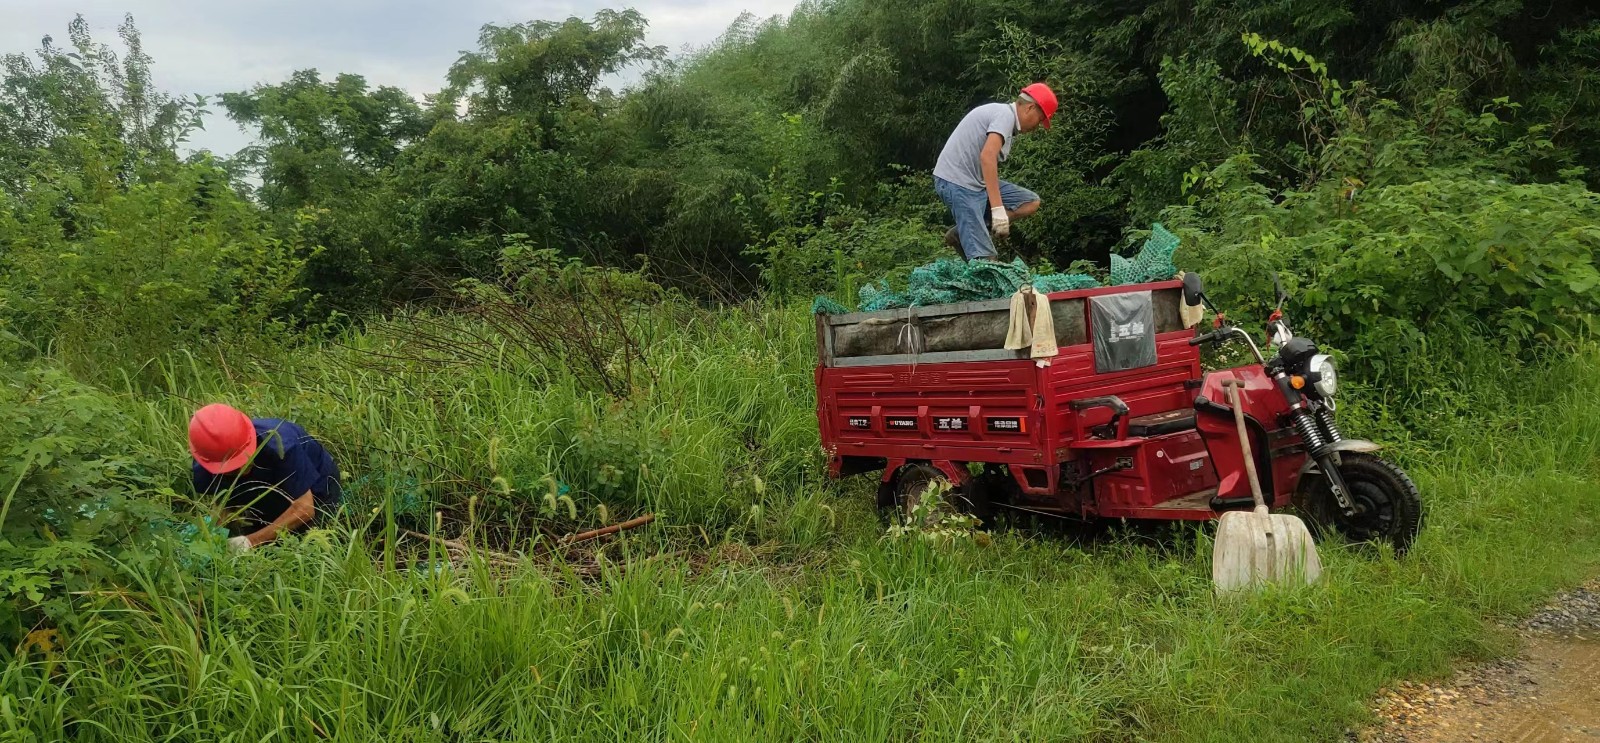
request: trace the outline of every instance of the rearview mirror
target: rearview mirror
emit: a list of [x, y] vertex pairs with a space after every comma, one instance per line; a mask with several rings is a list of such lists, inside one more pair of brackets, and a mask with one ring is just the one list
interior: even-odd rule
[[1182, 277], [1184, 303], [1189, 306], [1199, 306], [1204, 300], [1203, 282], [1197, 273], [1187, 272]]
[[1282, 284], [1276, 271], [1270, 272], [1277, 298], [1277, 306], [1280, 310], [1287, 302], [1289, 297]]

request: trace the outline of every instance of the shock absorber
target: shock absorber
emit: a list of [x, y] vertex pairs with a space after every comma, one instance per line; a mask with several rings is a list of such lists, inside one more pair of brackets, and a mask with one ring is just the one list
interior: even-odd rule
[[1293, 418], [1294, 426], [1301, 437], [1307, 451], [1314, 454], [1326, 446], [1328, 442], [1311, 414], [1302, 407], [1294, 413]]
[[1342, 436], [1335, 423], [1333, 412], [1330, 408], [1324, 405], [1317, 410], [1317, 418], [1321, 425], [1321, 430], [1326, 433], [1327, 438], [1330, 443], [1335, 443], [1342, 440]]

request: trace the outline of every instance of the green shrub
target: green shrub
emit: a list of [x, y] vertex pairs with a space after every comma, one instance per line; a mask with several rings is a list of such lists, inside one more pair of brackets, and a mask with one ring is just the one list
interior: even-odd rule
[[760, 256], [762, 281], [771, 292], [784, 297], [799, 297], [831, 292], [852, 298], [857, 288], [895, 270], [921, 265], [950, 254], [939, 233], [917, 220], [893, 218], [871, 218], [857, 212], [826, 220], [823, 224], [780, 230], [749, 252]]
[[[1479, 333], [1511, 343], [1563, 340], [1598, 330], [1594, 314], [1600, 306], [1600, 201], [1595, 194], [1576, 184], [1523, 184], [1449, 171], [1421, 172], [1414, 181], [1354, 191], [1331, 184], [1309, 191], [1274, 196], [1249, 184], [1211, 198], [1218, 210], [1211, 230], [1192, 229], [1184, 263], [1204, 273], [1228, 309], [1262, 308], [1271, 296], [1269, 272], [1280, 271], [1295, 301], [1293, 316], [1313, 336], [1363, 357], [1376, 370], [1386, 369], [1385, 357], [1396, 352], [1421, 352], [1437, 333]], [[1240, 156], [1212, 173], [1220, 179], [1251, 168], [1251, 159]], [[1181, 218], [1195, 213], [1182, 208], [1171, 213]]]
[[105, 378], [119, 374], [126, 358], [149, 358], [202, 341], [236, 341], [247, 334], [265, 332], [292, 308], [304, 250], [267, 234], [255, 208], [228, 189], [220, 173], [204, 166], [189, 166], [171, 180], [140, 183], [90, 199], [71, 178], [36, 181], [23, 202], [0, 202], [0, 234], [8, 235], [10, 248], [0, 260], [0, 291], [4, 291], [4, 309], [38, 349], [52, 348], [80, 369]]
[[[1241, 153], [1195, 171], [1187, 183], [1191, 202], [1163, 212], [1185, 239], [1179, 264], [1206, 275], [1212, 296], [1238, 317], [1264, 317], [1272, 296], [1269, 274], [1279, 272], [1295, 302], [1289, 311], [1299, 331], [1349, 353], [1360, 368], [1380, 374], [1398, 373], [1422, 357], [1445, 358], [1429, 346], [1456, 347], [1467, 338], [1484, 338], [1511, 353], [1538, 346], [1569, 347], [1571, 341], [1600, 330], [1595, 318], [1600, 304], [1600, 198], [1577, 182], [1533, 182], [1530, 175], [1550, 145], [1542, 126], [1512, 127], [1513, 104], [1500, 100], [1478, 113], [1464, 110], [1456, 96], [1445, 91], [1417, 111], [1374, 97], [1361, 85], [1346, 86], [1327, 77], [1326, 67], [1301, 51], [1246, 36], [1251, 49], [1292, 76], [1302, 97], [1301, 123], [1307, 133], [1326, 138], [1326, 146], [1309, 158], [1302, 184], [1276, 189], [1256, 154]], [[1419, 390], [1438, 382], [1418, 378]]]
[[152, 465], [162, 452], [137, 436], [137, 427], [112, 398], [100, 391], [76, 382], [58, 370], [34, 367], [0, 376], [0, 456], [7, 464], [0, 472], [0, 608], [0, 642], [13, 647], [22, 634], [42, 621], [53, 626], [73, 620], [70, 592], [98, 587], [116, 571], [114, 563], [147, 562], [154, 556], [146, 547], [166, 531], [155, 527], [168, 515], [173, 492], [163, 474], [173, 470]]

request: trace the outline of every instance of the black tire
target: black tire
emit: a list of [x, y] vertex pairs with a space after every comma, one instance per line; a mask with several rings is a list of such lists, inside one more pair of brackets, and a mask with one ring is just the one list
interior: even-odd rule
[[[934, 482], [949, 482], [949, 478], [939, 469], [928, 463], [915, 463], [902, 468], [895, 478], [893, 492], [896, 517], [904, 524], [910, 520], [913, 510], [920, 504], [922, 496]], [[989, 517], [987, 500], [981, 497], [980, 489], [969, 482], [967, 486], [952, 488], [945, 495], [945, 499], [938, 510], [942, 512], [957, 512], [972, 515], [985, 524]]]
[[978, 518], [984, 528], [992, 527], [996, 511], [995, 504], [1014, 504], [1021, 492], [1016, 480], [1004, 469], [998, 466], [986, 465], [984, 471], [972, 479], [968, 486], [969, 498], [969, 512]]
[[895, 490], [898, 478], [893, 478], [887, 482], [879, 482], [876, 492], [875, 504], [881, 515], [893, 512], [896, 507]]
[[1340, 472], [1358, 509], [1357, 515], [1346, 517], [1340, 512], [1325, 478], [1318, 476], [1303, 484], [1295, 500], [1296, 508], [1304, 515], [1315, 537], [1320, 540], [1335, 533], [1352, 542], [1361, 543], [1385, 542], [1392, 545], [1397, 554], [1404, 554], [1420, 531], [1423, 517], [1423, 507], [1419, 491], [1413, 481], [1399, 468], [1386, 460], [1367, 453], [1346, 452], [1341, 454]]

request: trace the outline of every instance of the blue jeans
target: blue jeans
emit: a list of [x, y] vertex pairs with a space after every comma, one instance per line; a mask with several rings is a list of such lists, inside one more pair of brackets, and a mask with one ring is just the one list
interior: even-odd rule
[[[968, 260], [983, 258], [993, 258], [997, 255], [989, 229], [990, 211], [985, 190], [967, 189], [935, 176], [934, 181], [935, 192], [952, 212], [963, 251]], [[1024, 204], [1040, 200], [1037, 194], [1008, 181], [1000, 180], [999, 185], [1001, 200], [1007, 211], [1012, 211]]]

